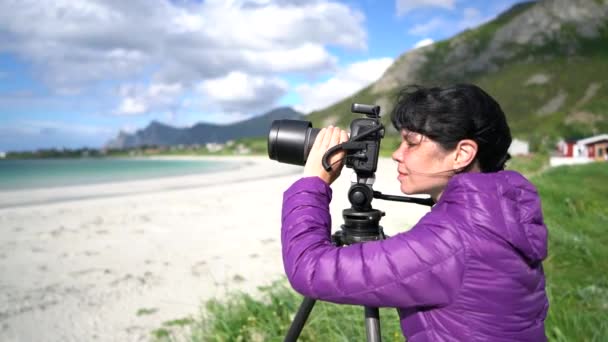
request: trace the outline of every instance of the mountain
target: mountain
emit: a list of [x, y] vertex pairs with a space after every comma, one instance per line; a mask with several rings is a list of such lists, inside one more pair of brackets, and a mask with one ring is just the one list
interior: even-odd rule
[[434, 85], [467, 82], [478, 84], [498, 100], [506, 114], [514, 136], [532, 142], [532, 149], [548, 149], [558, 137], [593, 134], [608, 131], [608, 0], [543, 0], [517, 4], [494, 19], [476, 28], [467, 30], [449, 39], [407, 52], [398, 57], [379, 80], [355, 94], [327, 108], [312, 113], [306, 117], [317, 127], [335, 124], [346, 128], [354, 116], [348, 112], [352, 102], [381, 105], [385, 123], [390, 126], [388, 118], [394, 98], [401, 87], [410, 84]]
[[282, 107], [270, 111], [262, 115], [243, 121], [227, 125], [218, 125], [214, 124], [200, 123], [188, 128], [177, 128], [155, 121], [151, 122], [147, 127], [132, 134], [120, 132], [117, 137], [113, 139], [106, 144], [106, 148], [117, 149], [131, 148], [145, 145], [168, 146], [183, 144], [185, 145], [202, 144], [213, 142], [218, 143], [223, 143], [230, 140], [246, 137], [250, 137], [267, 136], [272, 121], [280, 119], [293, 119], [300, 120], [304, 118], [304, 115], [288, 107]]

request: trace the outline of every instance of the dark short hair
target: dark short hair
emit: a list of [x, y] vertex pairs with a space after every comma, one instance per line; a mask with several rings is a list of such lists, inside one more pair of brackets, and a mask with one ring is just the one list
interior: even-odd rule
[[482, 172], [495, 172], [504, 169], [506, 161], [510, 158], [508, 150], [512, 140], [510, 130], [503, 112], [499, 104], [483, 90], [477, 86], [470, 84], [457, 84], [452, 86], [442, 87], [425, 87], [417, 85], [407, 86], [400, 91], [391, 115], [391, 121], [397, 130], [403, 129], [424, 135], [436, 142], [446, 150], [453, 150], [461, 139], [471, 139], [477, 143], [478, 149], [476, 158]]

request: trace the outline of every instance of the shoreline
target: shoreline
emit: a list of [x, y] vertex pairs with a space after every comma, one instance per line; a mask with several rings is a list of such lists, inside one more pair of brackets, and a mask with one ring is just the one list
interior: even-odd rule
[[268, 163], [267, 159], [260, 156], [215, 157], [178, 156], [164, 156], [160, 157], [140, 158], [135, 159], [169, 160], [220, 161], [234, 163], [235, 165], [222, 169], [201, 173], [191, 173], [180, 175], [164, 176], [135, 180], [130, 179], [125, 180], [45, 187], [15, 190], [11, 189], [0, 189], [0, 209], [14, 208], [99, 198], [108, 198], [121, 196], [187, 189], [194, 187], [216, 186], [218, 181], [232, 174], [248, 167], [261, 170], [253, 170], [254, 176], [239, 180], [239, 182], [276, 176], [294, 174], [299, 172], [298, 167], [289, 165], [279, 164], [280, 173], [269, 173], [259, 168], [261, 164]]
[[[189, 317], [198, 317], [203, 303], [212, 298], [224, 298], [228, 292], [241, 291], [256, 295], [258, 287], [284, 277], [281, 255], [280, 232], [282, 193], [301, 176], [302, 167], [283, 164], [261, 157], [240, 157], [231, 159], [251, 163], [230, 171], [154, 180], [65, 188], [50, 194], [40, 191], [15, 192], [10, 200], [31, 204], [0, 209], [0, 298], [0, 340], [64, 341], [68, 340], [127, 341], [149, 340], [151, 331], [162, 326], [163, 322]], [[405, 230], [429, 210], [414, 205], [394, 202], [374, 201], [374, 206], [388, 213], [381, 223], [389, 235]], [[346, 194], [350, 184], [349, 169], [345, 169], [342, 176], [332, 185], [333, 199], [330, 208], [334, 221], [334, 231], [341, 223], [341, 211], [349, 206]], [[394, 163], [384, 158], [380, 160], [375, 189], [387, 194], [396, 194], [397, 184]], [[47, 198], [56, 200], [46, 203], [30, 203]], [[0, 193], [0, 202], [7, 203], [5, 193]], [[70, 200], [56, 201], [58, 196], [67, 196]], [[85, 199], [71, 196], [93, 194]]]

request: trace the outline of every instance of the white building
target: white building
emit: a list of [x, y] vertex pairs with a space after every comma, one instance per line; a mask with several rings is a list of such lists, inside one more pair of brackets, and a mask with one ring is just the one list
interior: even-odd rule
[[579, 140], [563, 140], [558, 143], [557, 147], [559, 155], [560, 156], [552, 157], [550, 162], [551, 166], [581, 164], [588, 163], [594, 161], [608, 160], [608, 134], [601, 134], [598, 135]]
[[213, 153], [216, 152], [223, 150], [224, 146], [223, 144], [215, 143], [207, 143], [206, 146], [206, 148], [208, 151]]
[[249, 154], [251, 153], [251, 149], [242, 144], [238, 144], [235, 150], [236, 155], [237, 154], [244, 155]]
[[508, 151], [508, 153], [512, 156], [521, 155], [525, 155], [529, 154], [529, 144], [528, 142], [516, 139], [513, 139]]

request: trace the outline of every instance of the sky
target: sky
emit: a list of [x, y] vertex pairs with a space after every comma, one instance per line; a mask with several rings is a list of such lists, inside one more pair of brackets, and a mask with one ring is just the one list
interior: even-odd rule
[[290, 106], [304, 113], [323, 108], [352, 94], [377, 80], [400, 55], [418, 47], [449, 38], [468, 28], [472, 28], [492, 19], [520, 0], [253, 0], [2, 0], [0, 4], [0, 152], [33, 150], [44, 148], [99, 148], [121, 131], [131, 133], [146, 126], [154, 120], [178, 127], [188, 127], [199, 122], [226, 124], [247, 119], [280, 106]]

